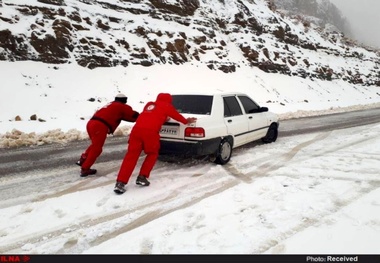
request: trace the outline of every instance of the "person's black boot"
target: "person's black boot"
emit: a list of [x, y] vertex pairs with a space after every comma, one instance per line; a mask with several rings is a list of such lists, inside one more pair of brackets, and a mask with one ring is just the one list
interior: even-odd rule
[[82, 167], [80, 176], [83, 177], [88, 177], [86, 176], [91, 175], [96, 174], [97, 170], [95, 169], [83, 169]]
[[79, 166], [82, 166], [83, 162], [84, 164], [85, 158], [81, 156], [80, 159], [75, 163]]
[[126, 191], [125, 186], [125, 184], [121, 182], [116, 182], [116, 184], [114, 188], [114, 192], [117, 194], [122, 194]]
[[139, 175], [136, 180], [136, 184], [138, 185], [145, 186], [149, 186], [150, 184], [150, 183], [145, 176]]

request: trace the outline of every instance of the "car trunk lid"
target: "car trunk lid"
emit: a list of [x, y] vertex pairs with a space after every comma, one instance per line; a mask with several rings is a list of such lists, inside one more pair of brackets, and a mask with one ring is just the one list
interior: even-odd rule
[[199, 138], [204, 137], [204, 130], [198, 126], [197, 127], [197, 123], [201, 123], [204, 122], [204, 119], [207, 119], [207, 116], [201, 115], [197, 115], [183, 114], [184, 118], [191, 117], [196, 117], [197, 121], [194, 123], [187, 125], [185, 125], [172, 119], [171, 119], [163, 124], [161, 128], [160, 133], [161, 138], [180, 139], [182, 140], [186, 138], [184, 137], [191, 138]]

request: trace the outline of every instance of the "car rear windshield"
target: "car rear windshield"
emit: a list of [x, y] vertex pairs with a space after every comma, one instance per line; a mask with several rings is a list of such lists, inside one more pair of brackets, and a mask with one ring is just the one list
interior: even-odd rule
[[179, 113], [189, 113], [193, 114], [210, 115], [211, 113], [212, 104], [213, 100], [213, 96], [205, 95], [173, 95], [172, 98], [173, 98], [172, 103]]

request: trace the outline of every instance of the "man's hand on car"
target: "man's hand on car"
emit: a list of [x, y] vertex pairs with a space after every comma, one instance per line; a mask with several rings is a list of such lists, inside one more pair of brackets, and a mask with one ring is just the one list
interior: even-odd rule
[[187, 117], [188, 124], [191, 124], [196, 122], [197, 118], [193, 117], [189, 117], [188, 119]]

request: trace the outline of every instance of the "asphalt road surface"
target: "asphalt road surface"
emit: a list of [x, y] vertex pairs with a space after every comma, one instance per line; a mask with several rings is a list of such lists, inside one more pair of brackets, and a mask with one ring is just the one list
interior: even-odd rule
[[[16, 148], [4, 149], [0, 149], [0, 177], [21, 174], [32, 174], [41, 170], [55, 169], [57, 171], [66, 169], [74, 166], [80, 155], [89, 143], [88, 139], [83, 141], [71, 142], [65, 145], [55, 144], [30, 147], [31, 146]], [[279, 137], [295, 136], [301, 134], [339, 129], [365, 125], [380, 122], [380, 108], [371, 109], [318, 116], [284, 120], [280, 121]], [[118, 159], [120, 164], [126, 151], [128, 137], [112, 137], [107, 139], [103, 148], [103, 152], [97, 161], [97, 164], [102, 163], [106, 163]]]

